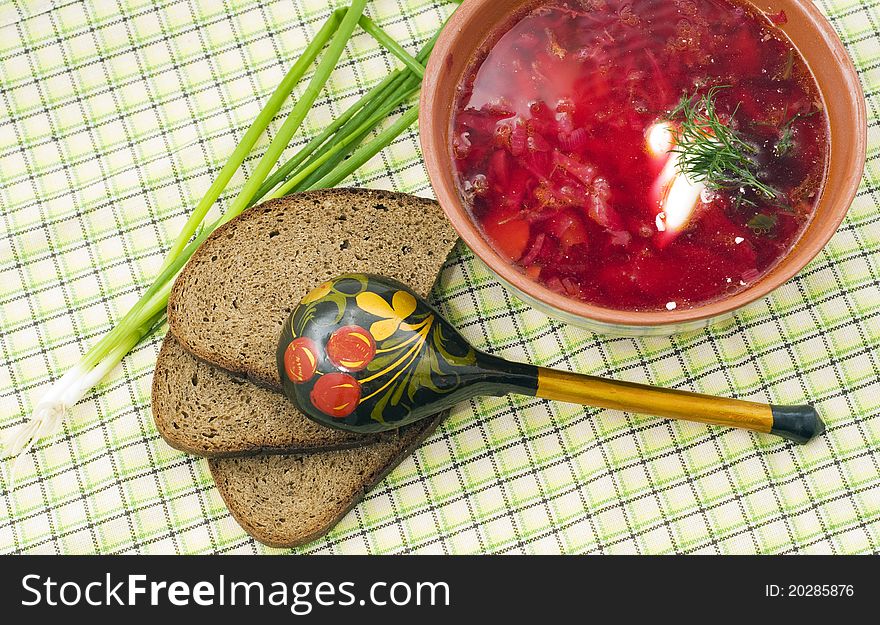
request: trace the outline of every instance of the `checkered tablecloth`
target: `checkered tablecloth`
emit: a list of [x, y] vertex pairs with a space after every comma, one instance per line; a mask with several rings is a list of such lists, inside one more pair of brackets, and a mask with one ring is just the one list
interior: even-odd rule
[[[438, 294], [443, 309], [475, 344], [510, 358], [628, 380], [777, 403], [814, 402], [828, 421], [828, 434], [802, 448], [771, 437], [518, 397], [480, 399], [456, 408], [440, 430], [366, 498], [328, 536], [299, 551], [343, 553], [436, 552], [770, 553], [787, 552], [859, 553], [880, 551], [880, 281], [880, 2], [819, 0], [860, 71], [868, 102], [869, 141], [867, 173], [848, 218], [827, 248], [802, 274], [775, 293], [710, 330], [665, 338], [608, 338], [558, 323], [518, 302], [464, 249], [448, 263]], [[180, 226], [266, 98], [333, 7], [321, 0], [27, 0], [0, 5], [0, 428], [20, 423], [50, 382], [74, 363], [144, 291]], [[268, 552], [235, 524], [214, 487], [205, 462], [172, 450], [158, 436], [150, 415], [150, 382], [161, 334], [143, 343], [74, 410], [60, 435], [42, 442], [27, 456], [16, 486], [0, 482], [0, 551], [32, 553]], [[367, 36], [357, 35], [306, 122], [300, 144], [398, 64]], [[350, 183], [431, 195], [414, 128], [369, 163]], [[453, 8], [427, 0], [372, 0], [367, 11], [413, 53]], [[243, 182], [239, 174], [223, 201]]]

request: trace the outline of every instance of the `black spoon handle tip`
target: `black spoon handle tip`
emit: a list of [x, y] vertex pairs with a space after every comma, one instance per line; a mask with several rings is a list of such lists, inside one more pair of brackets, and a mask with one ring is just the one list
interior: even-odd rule
[[814, 407], [810, 405], [790, 406], [779, 406], [771, 405], [771, 411], [773, 419], [772, 433], [798, 444], [805, 444], [825, 432], [825, 424]]

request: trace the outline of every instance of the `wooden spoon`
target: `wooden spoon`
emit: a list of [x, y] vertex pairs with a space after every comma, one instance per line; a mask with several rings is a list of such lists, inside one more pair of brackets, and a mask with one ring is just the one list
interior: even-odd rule
[[802, 445], [825, 431], [824, 424], [813, 406], [777, 406], [618, 381], [508, 361], [476, 350], [430, 305], [404, 285], [389, 278], [358, 274], [346, 274], [319, 286], [302, 300], [285, 323], [277, 351], [277, 362], [285, 394], [307, 416], [327, 426], [357, 432], [379, 432], [404, 426], [477, 396], [501, 396], [512, 393], [624, 411], [739, 428], [774, 434]]

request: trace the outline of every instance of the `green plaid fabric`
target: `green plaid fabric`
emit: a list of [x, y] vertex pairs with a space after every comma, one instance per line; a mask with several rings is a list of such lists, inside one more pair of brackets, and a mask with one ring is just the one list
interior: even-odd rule
[[[868, 102], [870, 136], [866, 177], [847, 220], [824, 252], [795, 280], [711, 330], [665, 338], [610, 338], [563, 325], [515, 300], [466, 249], [449, 260], [437, 294], [443, 309], [474, 344], [513, 359], [676, 388], [782, 403], [814, 401], [828, 422], [828, 434], [802, 448], [771, 437], [517, 397], [479, 399], [456, 408], [440, 430], [385, 480], [329, 534], [300, 552], [567, 553], [860, 553], [880, 551], [880, 355], [880, 6], [877, 0], [819, 0], [859, 68]], [[282, 75], [333, 8], [321, 0], [60, 0], [0, 4], [0, 430], [19, 424], [54, 378], [72, 365], [142, 293], [187, 215]], [[160, 340], [158, 335], [143, 343], [74, 410], [60, 435], [40, 443], [26, 458], [16, 488], [0, 483], [0, 551], [29, 553], [138, 553], [271, 552], [248, 537], [228, 514], [203, 462], [170, 449], [155, 432], [149, 409], [151, 375]], [[352, 42], [297, 141], [303, 142], [399, 63], [361, 32]], [[414, 128], [369, 163], [350, 183], [430, 195]], [[373, 0], [367, 11], [412, 52], [434, 32], [453, 7], [428, 0]]]

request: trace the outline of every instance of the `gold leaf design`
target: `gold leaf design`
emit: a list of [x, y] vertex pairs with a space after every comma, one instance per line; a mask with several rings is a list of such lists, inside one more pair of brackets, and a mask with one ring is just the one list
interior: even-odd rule
[[400, 325], [400, 319], [385, 319], [385, 320], [374, 322], [370, 328], [370, 332], [376, 341], [381, 341], [393, 335]]
[[395, 314], [403, 321], [415, 311], [417, 304], [415, 298], [409, 293], [405, 291], [398, 291], [393, 295], [392, 303]]
[[369, 290], [359, 294], [356, 298], [357, 305], [363, 310], [375, 316], [385, 318], [390, 318], [394, 316], [394, 312], [390, 305], [379, 295]]
[[359, 294], [356, 298], [357, 305], [366, 312], [382, 319], [373, 323], [370, 328], [370, 332], [376, 341], [381, 341], [393, 335], [401, 325], [403, 321], [415, 311], [417, 304], [416, 300], [410, 293], [403, 291], [398, 291], [394, 294], [390, 305], [382, 297], [375, 293], [367, 291]]

